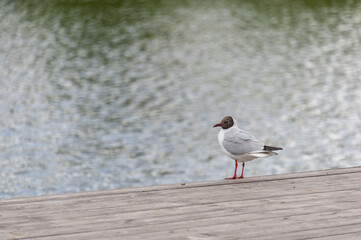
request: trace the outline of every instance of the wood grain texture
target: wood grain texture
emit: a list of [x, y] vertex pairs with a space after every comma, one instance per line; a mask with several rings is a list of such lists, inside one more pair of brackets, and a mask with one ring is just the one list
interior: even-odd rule
[[133, 188], [105, 191], [46, 196], [4, 200], [0, 201], [0, 239], [41, 239], [45, 240], [68, 239], [87, 239], [222, 239], [361, 239], [361, 167], [354, 168], [336, 169], [279, 175], [255, 177], [235, 180], [223, 180]]

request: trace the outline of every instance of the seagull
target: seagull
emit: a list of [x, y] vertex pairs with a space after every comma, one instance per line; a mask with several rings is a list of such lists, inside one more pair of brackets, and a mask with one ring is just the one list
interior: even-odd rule
[[[278, 154], [274, 151], [278, 150], [282, 150], [284, 148], [268, 146], [263, 143], [246, 131], [239, 129], [237, 122], [234, 118], [230, 116], [225, 116], [221, 122], [214, 125], [213, 127], [222, 127], [218, 135], [218, 141], [223, 152], [229, 157], [235, 160], [235, 167], [234, 176], [226, 179], [230, 179], [243, 178], [243, 174], [245, 165], [245, 162], [253, 160], [257, 158], [261, 158], [273, 156]], [[237, 172], [238, 162], [242, 162], [242, 173], [240, 177], [237, 177]]]

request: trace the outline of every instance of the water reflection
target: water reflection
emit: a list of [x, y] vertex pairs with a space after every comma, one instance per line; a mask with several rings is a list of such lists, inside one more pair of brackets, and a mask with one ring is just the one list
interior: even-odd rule
[[222, 155], [216, 139], [217, 133], [211, 126], [225, 115], [231, 114], [238, 118], [240, 126], [266, 142], [286, 148], [279, 157], [255, 161], [247, 165], [247, 176], [270, 174], [358, 165], [358, 147], [361, 143], [360, 128], [360, 49], [361, 18], [359, 3], [340, 1], [301, 1], [294, 3], [287, 1], [208, 1], [204, 2], [178, 1], [57, 1], [37, 3], [30, 1], [0, 2], [0, 31], [8, 33], [0, 35], [0, 115], [0, 168], [1, 198], [105, 189], [221, 178], [230, 174], [233, 169], [232, 162]]

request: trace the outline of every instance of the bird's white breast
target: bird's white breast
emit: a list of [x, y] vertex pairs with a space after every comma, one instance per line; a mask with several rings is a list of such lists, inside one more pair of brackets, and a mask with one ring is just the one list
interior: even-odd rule
[[224, 147], [223, 145], [224, 137], [224, 136], [226, 132], [226, 130], [222, 129], [221, 129], [218, 135], [218, 141], [221, 148], [224, 153], [230, 157], [231, 157], [232, 154], [227, 151]]

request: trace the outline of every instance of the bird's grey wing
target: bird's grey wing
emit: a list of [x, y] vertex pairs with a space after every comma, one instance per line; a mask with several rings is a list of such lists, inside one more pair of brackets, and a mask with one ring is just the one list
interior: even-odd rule
[[258, 140], [253, 136], [247, 132], [242, 130], [238, 130], [236, 131], [232, 131], [225, 134], [224, 138], [223, 145], [226, 150], [232, 154], [236, 155], [245, 153], [258, 150], [262, 150], [264, 146], [264, 143], [263, 143]]

